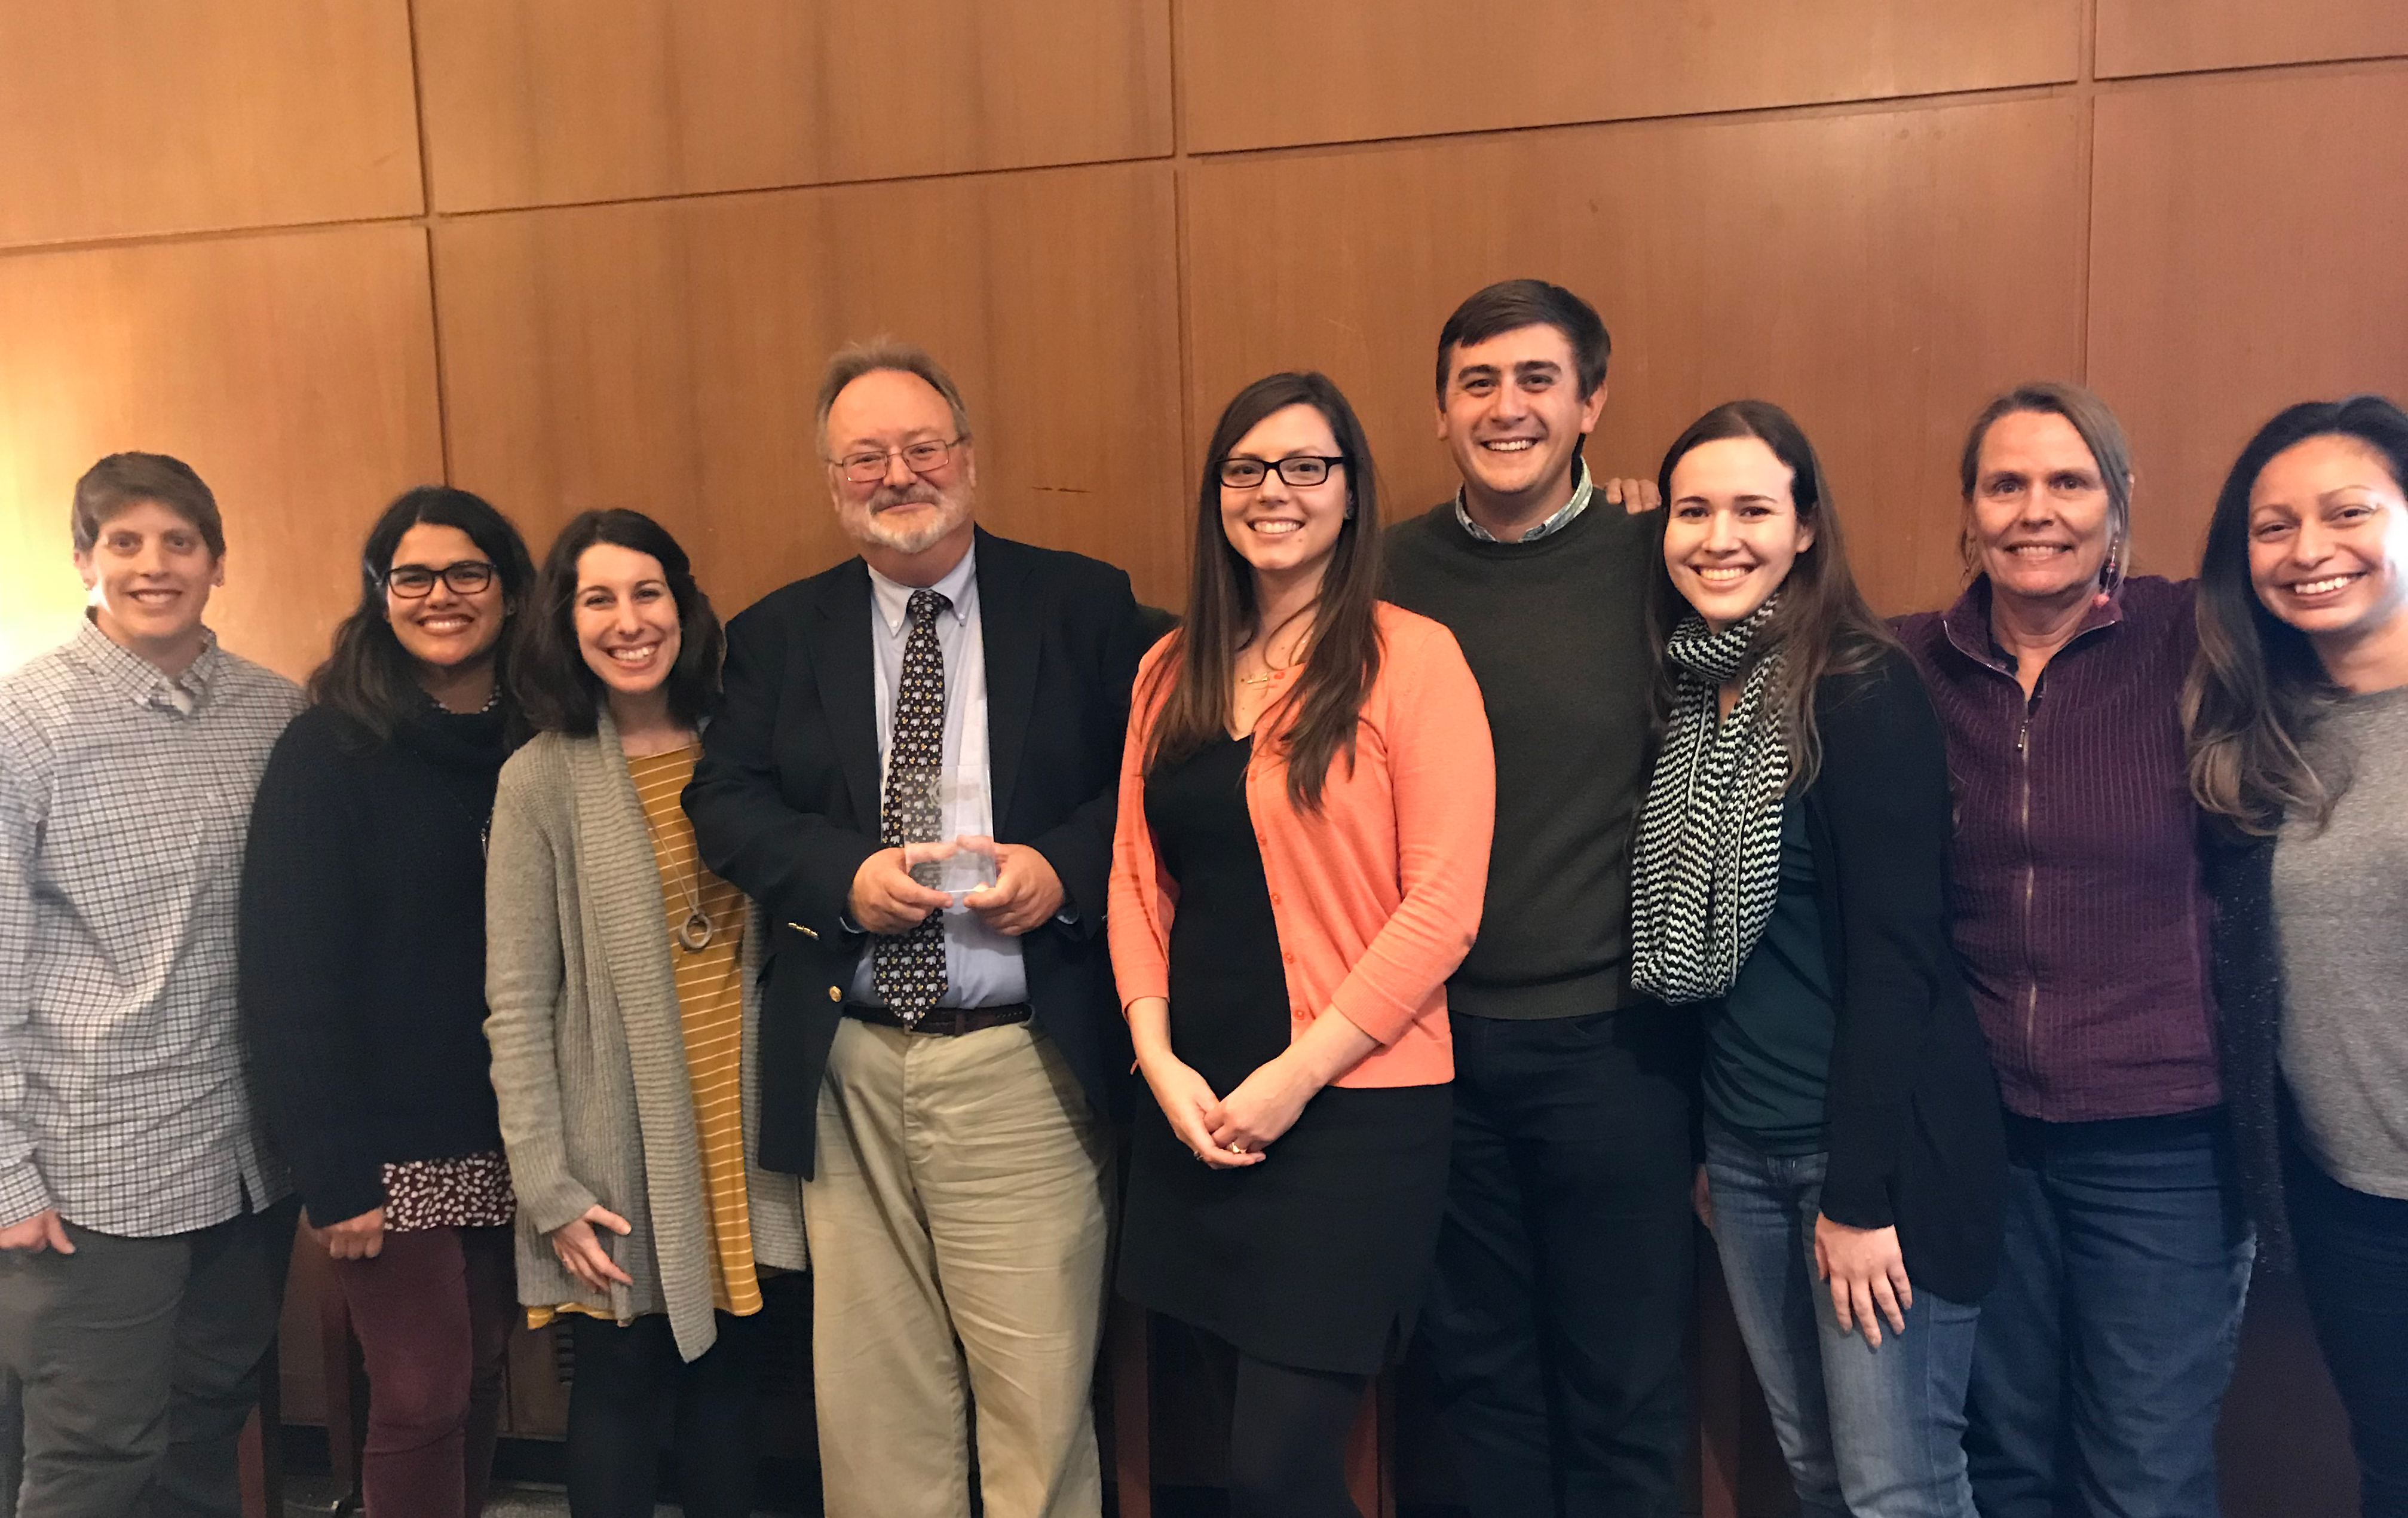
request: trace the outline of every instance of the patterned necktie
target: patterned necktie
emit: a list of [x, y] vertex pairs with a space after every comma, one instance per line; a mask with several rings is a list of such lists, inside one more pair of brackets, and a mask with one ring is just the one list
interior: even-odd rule
[[[909, 603], [910, 630], [904, 647], [899, 684], [895, 695], [891, 738], [881, 821], [881, 841], [889, 848], [938, 838], [945, 696], [943, 662], [936, 630], [936, 617], [953, 605], [948, 597], [925, 589], [912, 592]], [[910, 1027], [942, 996], [948, 986], [942, 912], [933, 912], [904, 934], [876, 937], [873, 949], [873, 983], [887, 1004]]]

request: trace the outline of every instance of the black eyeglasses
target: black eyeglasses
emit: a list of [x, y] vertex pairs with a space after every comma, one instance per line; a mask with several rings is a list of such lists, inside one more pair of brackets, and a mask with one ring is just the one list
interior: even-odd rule
[[912, 473], [924, 475], [935, 472], [948, 461], [952, 450], [969, 439], [965, 435], [950, 440], [924, 440], [894, 450], [859, 451], [830, 461], [840, 468], [846, 480], [859, 484], [881, 480], [888, 472], [888, 460], [899, 454]]
[[419, 565], [394, 566], [382, 578], [387, 592], [397, 597], [415, 600], [430, 594], [438, 578], [455, 594], [466, 595], [481, 592], [493, 583], [496, 571], [492, 562], [479, 560], [459, 561], [439, 569]]
[[1351, 462], [1343, 456], [1292, 455], [1273, 463], [1242, 455], [1222, 459], [1216, 470], [1220, 483], [1226, 488], [1240, 490], [1257, 488], [1273, 469], [1289, 487], [1308, 487], [1325, 482], [1333, 467]]

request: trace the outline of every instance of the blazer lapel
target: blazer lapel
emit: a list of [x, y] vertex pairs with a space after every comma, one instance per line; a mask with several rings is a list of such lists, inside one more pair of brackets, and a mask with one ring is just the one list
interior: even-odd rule
[[856, 558], [820, 602], [819, 618], [810, 634], [814, 675], [837, 755], [853, 801], [855, 824], [874, 829], [882, 813], [872, 648], [870, 637], [871, 597], [867, 567]]
[[989, 717], [989, 762], [994, 823], [1000, 838], [1006, 831], [1033, 709], [1039, 655], [1043, 593], [1034, 581], [1033, 563], [1015, 550], [1018, 546], [981, 531], [977, 535], [977, 572]]

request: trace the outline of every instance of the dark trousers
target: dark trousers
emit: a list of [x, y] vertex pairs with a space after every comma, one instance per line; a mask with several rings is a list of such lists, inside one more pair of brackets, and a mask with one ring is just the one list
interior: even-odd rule
[[2234, 1190], [2228, 1133], [2220, 1111], [2158, 1118], [2054, 1124], [2010, 1116], [2004, 1246], [1999, 1282], [1982, 1304], [1968, 1406], [1967, 1451], [1976, 1506], [1985, 1518], [2053, 1518], [2065, 1511], [2105, 1518], [2213, 1518], [2218, 1510], [2214, 1453], [2219, 1407], [2232, 1373], [2255, 1244]]
[[1680, 1469], [1688, 1445], [1685, 1348], [1696, 1263], [1690, 1190], [1694, 1161], [1695, 1013], [1653, 1006], [1546, 1022], [1455, 1016], [1455, 1141], [1448, 1203], [1422, 1336], [1453, 1439], [1461, 1486], [1474, 1518], [1669, 1518], [1678, 1511]]
[[2295, 1156], [2289, 1169], [2288, 1210], [2297, 1244], [2302, 1285], [2324, 1357], [2348, 1414], [2359, 1470], [2363, 1518], [2408, 1518], [2408, 1200], [2369, 1195], [2340, 1185], [2306, 1158]]
[[573, 1518], [650, 1518], [654, 1511], [659, 1432], [666, 1418], [673, 1427], [680, 1506], [688, 1518], [749, 1518], [752, 1509], [763, 1435], [761, 1386], [765, 1309], [748, 1316], [716, 1313], [717, 1339], [692, 1363], [682, 1360], [666, 1314], [644, 1315], [624, 1325], [579, 1314], [566, 1314], [575, 1359], [566, 1429], [568, 1499]]
[[0, 1378], [13, 1389], [22, 1433], [15, 1468], [0, 1460], [0, 1513], [13, 1508], [19, 1518], [127, 1518], [131, 1515], [234, 1515], [239, 1512], [236, 1440], [258, 1396], [258, 1368], [275, 1335], [299, 1206], [291, 1200], [205, 1228], [157, 1238], [123, 1238], [65, 1224], [75, 1253], [0, 1252]]
[[497, 1437], [506, 1356], [516, 1309], [512, 1230], [506, 1226], [388, 1232], [373, 1258], [332, 1262], [361, 1345], [369, 1386], [368, 1429], [362, 1462], [363, 1493], [369, 1512], [410, 1518], [473, 1518], [482, 1508]]

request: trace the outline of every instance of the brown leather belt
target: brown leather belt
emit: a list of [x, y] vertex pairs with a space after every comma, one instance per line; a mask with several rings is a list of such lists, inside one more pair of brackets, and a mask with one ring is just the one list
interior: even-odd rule
[[1033, 1009], [1025, 1003], [968, 1009], [939, 1007], [929, 1010], [914, 1024], [907, 1026], [900, 1015], [888, 1008], [847, 1000], [842, 1007], [843, 1015], [867, 1023], [924, 1035], [950, 1037], [1029, 1022]]

